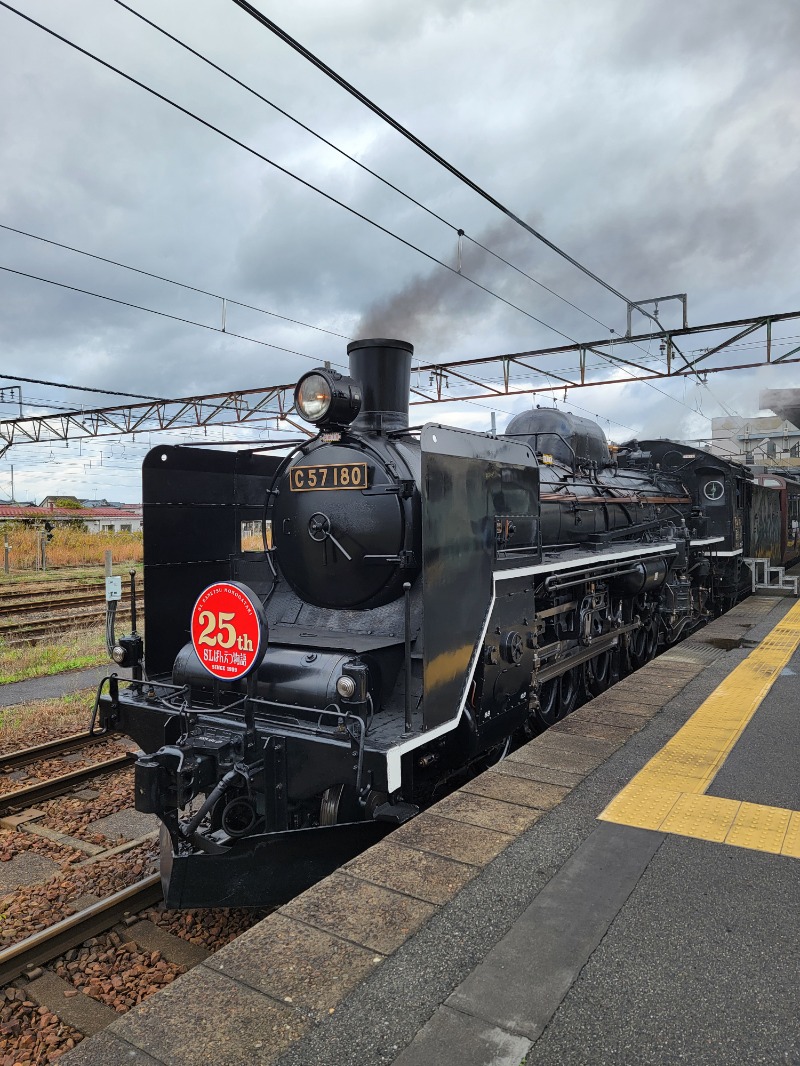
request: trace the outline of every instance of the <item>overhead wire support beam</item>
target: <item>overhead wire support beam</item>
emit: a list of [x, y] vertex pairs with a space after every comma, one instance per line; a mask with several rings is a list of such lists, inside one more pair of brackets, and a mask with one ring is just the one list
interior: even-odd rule
[[[549, 370], [545, 371], [524, 361], [520, 358], [512, 357], [503, 361], [505, 389], [506, 394], [512, 394], [521, 390], [510, 389], [509, 372], [511, 363], [524, 369], [540, 373], [550, 379], [555, 380], [565, 385], [570, 388], [580, 387], [580, 382], [575, 382], [570, 379], [561, 376]], [[549, 389], [552, 386], [545, 386]]]
[[773, 365], [789, 361], [795, 361], [790, 359], [790, 357], [800, 352], [800, 346], [798, 346], [771, 361]]
[[[638, 310], [646, 317], [653, 319], [657, 316], [659, 303], [676, 300], [682, 303], [682, 321], [684, 329], [688, 329], [687, 303], [688, 297], [686, 293], [681, 293], [657, 297], [639, 301], [627, 301], [627, 321], [626, 338], [630, 338], [632, 329], [632, 316], [633, 310]], [[655, 310], [653, 316], [643, 310], [644, 306], [654, 304]]]
[[52, 442], [104, 436], [131, 435], [137, 433], [240, 424], [263, 418], [283, 419], [290, 407], [294, 384], [209, 395], [58, 413], [0, 421], [0, 457], [14, 444]]
[[[490, 356], [481, 356], [452, 361], [447, 365], [459, 369], [472, 365], [481, 365], [508, 359], [519, 359], [549, 355], [558, 355], [571, 352], [579, 352], [580, 348], [599, 349], [618, 347], [622, 345], [643, 343], [662, 339], [663, 334], [661, 330], [656, 332], [637, 334], [629, 338], [604, 338], [597, 340], [552, 346], [515, 353], [507, 353]], [[776, 323], [800, 319], [800, 310], [704, 324], [685, 328], [668, 330], [667, 342], [670, 337], [682, 337], [728, 329], [753, 326], [755, 324]], [[429, 371], [444, 364], [429, 364], [424, 366], [415, 367], [415, 371]], [[607, 351], [597, 353], [606, 359], [620, 357], [610, 357]]]
[[[413, 369], [419, 380], [429, 375], [432, 395], [419, 383], [411, 388], [411, 405], [425, 405], [441, 402], [461, 402], [553, 391], [554, 386], [566, 390], [688, 377], [698, 374], [693, 364], [675, 367], [672, 355], [673, 335], [684, 337], [735, 329], [735, 334], [700, 356], [704, 360], [724, 352], [736, 341], [764, 327], [769, 331], [770, 351], [776, 342], [771, 332], [774, 324], [800, 319], [800, 311], [706, 324], [663, 333], [642, 334], [629, 338], [617, 338], [421, 365]], [[72, 439], [221, 426], [275, 419], [302, 428], [287, 418], [293, 411], [294, 383], [173, 399], [152, 399], [144, 402], [0, 420], [0, 457], [14, 444], [30, 444], [68, 441]], [[615, 354], [621, 346], [663, 340], [666, 351], [666, 365], [646, 367]], [[586, 354], [591, 353], [613, 367], [624, 368], [629, 377], [590, 377]], [[573, 377], [566, 376], [571, 370], [556, 372], [546, 366], [547, 357], [575, 354], [577, 361]], [[762, 360], [703, 367], [703, 374], [759, 368], [768, 365]], [[492, 367], [499, 363], [502, 384], [486, 380], [469, 368]], [[800, 345], [775, 358], [772, 354], [770, 365], [800, 362]], [[475, 388], [474, 394], [448, 393], [450, 378]], [[514, 367], [545, 379], [543, 383], [533, 384], [512, 375]], [[641, 372], [630, 375], [631, 367]]]
[[[600, 357], [604, 360], [621, 365], [631, 367], [644, 373], [649, 373], [652, 368], [640, 362], [623, 358], [609, 352], [600, 351], [598, 346], [593, 344], [586, 344], [581, 346], [584, 352], [589, 352]], [[610, 347], [621, 343], [612, 341], [608, 343]], [[650, 340], [654, 339], [651, 335]]]
[[[771, 342], [771, 323], [770, 319], [762, 319], [754, 323], [715, 347], [709, 349], [690, 363], [689, 365], [692, 369], [702, 362], [740, 340], [765, 326], [769, 329], [770, 335], [767, 342]], [[768, 343], [768, 349], [772, 346]]]
[[468, 376], [461, 372], [455, 369], [449, 364], [444, 364], [447, 376], [456, 378], [474, 386], [487, 389], [491, 395], [502, 395], [508, 391], [507, 369], [504, 366], [505, 389], [497, 388], [485, 381]]

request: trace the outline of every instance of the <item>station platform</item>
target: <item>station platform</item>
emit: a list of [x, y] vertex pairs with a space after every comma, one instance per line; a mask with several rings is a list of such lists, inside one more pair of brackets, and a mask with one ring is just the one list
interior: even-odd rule
[[548, 1066], [555, 1064], [770, 1063], [800, 1065], [800, 602], [775, 596], [755, 596], [670, 650], [403, 827], [64, 1057], [67, 1066], [279, 1063], [283, 1066]]

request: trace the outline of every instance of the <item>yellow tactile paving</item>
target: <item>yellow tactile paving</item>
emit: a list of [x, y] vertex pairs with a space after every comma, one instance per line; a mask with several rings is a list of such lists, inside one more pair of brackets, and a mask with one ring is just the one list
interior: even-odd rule
[[741, 806], [740, 802], [721, 798], [684, 794], [678, 798], [671, 811], [658, 828], [661, 831], [720, 842], [724, 842]]
[[724, 842], [734, 845], [779, 854], [781, 851], [792, 812], [782, 809], [743, 802]]
[[790, 818], [788, 828], [782, 845], [781, 854], [796, 858], [800, 858], [800, 812], [792, 812]]
[[598, 817], [605, 820], [800, 858], [800, 812], [705, 795], [711, 783], [758, 707], [800, 644], [800, 602], [795, 605], [752, 653], [731, 672], [675, 735], [618, 794]]
[[639, 789], [632, 785], [621, 791], [599, 816], [601, 819], [646, 829], [658, 829], [680, 796], [680, 791], [667, 791], [652, 787], [643, 787]]

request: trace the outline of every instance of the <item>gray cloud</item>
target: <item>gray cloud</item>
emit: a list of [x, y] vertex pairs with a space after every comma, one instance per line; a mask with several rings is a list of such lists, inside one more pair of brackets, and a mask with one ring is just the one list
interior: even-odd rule
[[[796, 307], [800, 73], [795, 62], [800, 28], [793, 5], [710, 0], [550, 2], [436, 0], [316, 2], [277, 0], [269, 14], [399, 119], [542, 231], [634, 299], [688, 290], [692, 323]], [[412, 340], [422, 361], [528, 349], [560, 342], [557, 334], [469, 285], [4, 11], [0, 15], [0, 166], [0, 221], [345, 334], [392, 334]], [[624, 328], [624, 306], [515, 227], [235, 8], [206, 0], [134, 0], [138, 8], [483, 242], [602, 321], [602, 327], [466, 243], [463, 268], [486, 286], [572, 337], [594, 340]], [[6, 372], [158, 395], [175, 395], [290, 381], [311, 364], [306, 359], [2, 273], [0, 333]], [[117, 7], [102, 0], [77, 0], [67, 7], [31, 0], [24, 10], [135, 75], [438, 258], [455, 263], [455, 235]], [[678, 382], [651, 387], [635, 384], [571, 394], [574, 404], [624, 425], [699, 435], [720, 404], [755, 414], [758, 386], [794, 383], [792, 367], [762, 375], [711, 376], [708, 389]], [[0, 232], [0, 263], [214, 326], [221, 320], [219, 302]], [[0, 489], [12, 460], [44, 492], [96, 481], [99, 441], [74, 461], [71, 449], [14, 449], [0, 464]], [[344, 360], [345, 341], [231, 306], [228, 327], [318, 359]], [[129, 496], [136, 493], [136, 468], [117, 444], [113, 467], [103, 463]], [[91, 394], [63, 394], [31, 385], [25, 402], [94, 403]], [[487, 408], [469, 405], [452, 416], [488, 422]], [[529, 400], [496, 402], [502, 412]], [[676, 309], [664, 306], [664, 321], [676, 322]]]

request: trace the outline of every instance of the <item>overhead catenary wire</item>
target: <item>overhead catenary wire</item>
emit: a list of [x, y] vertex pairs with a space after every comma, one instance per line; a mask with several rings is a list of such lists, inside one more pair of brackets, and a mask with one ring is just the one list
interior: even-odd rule
[[203, 295], [240, 307], [273, 317], [289, 323], [301, 326], [347, 340], [352, 339], [345, 335], [326, 328], [305, 322], [229, 297], [186, 283], [94, 253], [2, 223], [0, 223], [1, 229], [108, 264]]
[[[572, 343], [580, 343], [573, 337], [497, 293], [372, 219], [306, 180], [173, 100], [14, 7], [5, 0], [0, 0], [0, 5], [46, 33], [145, 91], [311, 190], [436, 264], [465, 280], [477, 288]], [[0, 268], [10, 272], [91, 295], [151, 313], [211, 330], [314, 360], [311, 356], [249, 337], [131, 303], [91, 292], [5, 267]], [[602, 281], [498, 203], [497, 206], [534, 235], [623, 300], [628, 299]], [[665, 397], [690, 409], [691, 407], [648, 382], [643, 382]], [[610, 362], [615, 362], [613, 356], [604, 356]], [[649, 312], [641, 310], [648, 317], [653, 317]], [[461, 176], [469, 185], [470, 179]], [[474, 187], [487, 197], [479, 187]]]
[[[201, 328], [227, 336], [253, 343], [289, 354], [298, 356], [318, 363], [319, 359], [315, 356], [225, 329], [195, 320], [161, 311], [138, 304], [30, 273], [14, 269], [0, 264], [0, 270], [16, 275], [96, 298], [132, 309], [143, 311], [154, 315]], [[148, 400], [154, 397], [143, 397]]]
[[[712, 398], [729, 416], [735, 415], [712, 391], [706, 380], [703, 379], [700, 372], [695, 369], [694, 373], [697, 380], [698, 384], [704, 386]], [[688, 368], [692, 368], [686, 356], [672, 338], [672, 346], [679, 354]], [[655, 322], [666, 336], [666, 332], [658, 317], [657, 308], [656, 308], [652, 317]]]
[[[4, 229], [96, 260], [120, 267], [127, 270], [218, 299], [227, 299], [228, 303], [258, 311], [297, 324], [321, 331], [346, 340], [350, 339], [344, 335], [265, 310], [242, 302], [226, 298], [199, 288], [132, 266], [110, 258], [98, 255], [76, 247], [0, 223], [0, 229]], [[166, 398], [100, 389], [90, 389], [85, 387], [45, 381], [0, 373], [0, 379], [5, 378], [12, 380], [74, 389], [80, 391], [91, 391], [111, 395], [152, 400], [162, 402], [169, 402]], [[124, 305], [148, 311], [152, 310], [81, 289], [80, 292], [100, 298], [124, 303]], [[256, 339], [233, 333], [226, 328], [220, 331], [227, 335], [256, 341], [256, 343], [264, 343]], [[59, 285], [63, 284], [49, 279], [43, 279], [30, 275], [37, 280], [47, 281], [51, 284]], [[180, 322], [194, 324], [206, 328], [204, 324], [192, 322], [186, 319], [178, 318]], [[48, 406], [43, 404], [35, 404], [27, 397], [25, 406]], [[478, 406], [483, 406], [472, 399], [465, 402]], [[344, 364], [334, 362], [333, 365], [344, 366]], [[317, 361], [315, 357], [307, 356], [305, 357]], [[162, 314], [166, 313], [154, 311], [151, 313]]]
[[[464, 184], [550, 249], [609, 292], [627, 304], [638, 306], [617, 289], [581, 263], [526, 222], [509, 208], [448, 161], [318, 57], [246, 0], [232, 0], [235, 4], [299, 54], [418, 148]], [[639, 308], [645, 316], [652, 317], [646, 310]]]
[[0, 0], [0, 6], [13, 13], [88, 58], [133, 84], [257, 158], [334, 204], [454, 275], [463, 279], [477, 288], [572, 343], [578, 343], [575, 338], [509, 300], [410, 241], [305, 179], [162, 93], [110, 63], [61, 34], [14, 7], [5, 0]]
[[[299, 54], [423, 152], [477, 194], [578, 270], [630, 307], [636, 307], [640, 313], [654, 321], [666, 336], [666, 332], [655, 315], [610, 284], [525, 221], [481, 186], [448, 161], [322, 60], [246, 0], [232, 0], [235, 4]], [[675, 349], [688, 366], [688, 361], [676, 344]], [[501, 257], [496, 256], [514, 269], [518, 269]], [[583, 310], [572, 303], [577, 310]]]
[[[101, 299], [130, 308], [141, 310], [185, 324], [189, 324], [292, 354], [317, 362], [316, 357], [281, 347], [247, 336], [225, 331], [219, 328], [133, 303], [80, 288], [0, 265], [1, 270]], [[665, 392], [650, 382], [642, 382], [660, 394], [692, 411], [697, 409]], [[96, 389], [85, 389], [81, 386], [63, 385], [62, 387], [74, 389], [78, 391], [92, 391], [109, 395], [136, 397], [136, 394], [116, 393], [110, 390]], [[11, 380], [30, 381], [38, 384], [58, 386], [59, 384], [38, 379], [30, 379], [0, 373], [0, 377]], [[557, 375], [540, 367], [527, 367], [535, 372], [560, 383], [564, 380]], [[173, 402], [160, 397], [144, 396], [139, 398], [161, 402]], [[472, 405], [484, 407], [500, 412], [501, 408], [491, 408], [474, 400], [468, 400]], [[625, 368], [621, 368], [624, 373], [631, 373]]]
[[[0, 378], [32, 384], [36, 384], [70, 390], [146, 400], [151, 400], [157, 402], [168, 402], [164, 398], [141, 394], [117, 391], [87, 386], [70, 384], [48, 380], [27, 377], [0, 372]], [[32, 400], [26, 399], [26, 404], [31, 406]]]
[[[213, 61], [177, 37], [131, 7], [122, 0], [113, 0], [121, 7], [202, 61], [289, 120], [326, 145], [341, 155], [428, 214], [442, 223], [461, 236], [466, 236], [468, 240], [479, 248], [563, 302], [599, 325], [613, 333], [616, 331], [607, 324], [514, 264], [504, 257], [468, 234], [464, 231], [375, 171], [301, 121]], [[606, 285], [602, 281], [541, 235], [530, 229], [525, 223], [520, 223], [527, 229], [558, 253], [602, 284], [620, 298], [628, 302], [627, 297]], [[533, 315], [528, 315], [538, 323], [568, 339], [576, 342], [573, 338]], [[529, 313], [485, 287], [478, 285], [482, 289], [524, 314]], [[479, 284], [463, 273], [459, 266], [456, 270], [439, 260], [434, 258], [435, 263], [465, 277], [468, 281]], [[642, 308], [638, 309], [648, 317], [652, 318], [662, 332], [666, 335], [666, 331], [655, 315], [651, 314]], [[285, 39], [305, 55], [305, 49], [291, 38], [284, 38], [281, 30], [278, 35]], [[682, 403], [650, 383], [646, 383], [652, 388], [666, 397]], [[479, 192], [487, 196], [460, 173], [454, 172]], [[256, 11], [251, 5], [238, 4], [252, 14]], [[687, 360], [676, 344], [672, 343], [675, 349], [688, 365]], [[409, 135], [420, 148], [424, 146], [405, 130], [404, 135]], [[449, 165], [434, 153], [434, 157], [449, 169]], [[361, 95], [351, 87], [347, 88], [361, 100]], [[271, 28], [279, 29], [276, 25], [267, 19]], [[329, 68], [325, 67], [325, 73], [333, 73]], [[423, 250], [414, 248], [423, 254], [428, 255]], [[522, 221], [511, 215], [515, 221]], [[494, 201], [495, 206], [501, 206]], [[683, 404], [690, 410], [689, 405]], [[310, 52], [305, 58], [310, 57]], [[362, 102], [367, 102], [365, 97]]]
[[[616, 332], [613, 328], [562, 295], [461, 229], [438, 213], [409, 194], [301, 121], [213, 61], [121, 0], [113, 0], [121, 7], [202, 61], [317, 139], [341, 155], [456, 233], [467, 238], [473, 244], [505, 265], [610, 332]], [[462, 273], [460, 266], [455, 273]], [[664, 327], [657, 323], [664, 333]]]
[[473, 244], [586, 317], [614, 333], [614, 329], [581, 307], [491, 249], [430, 207], [364, 163], [276, 103], [187, 43], [130, 6], [122, 0], [114, 0], [115, 3], [244, 90], [326, 146], [448, 228], [454, 233], [463, 236]]
[[[190, 46], [120, 0], [113, 1], [244, 89], [291, 121], [433, 217], [456, 232], [460, 232], [456, 226], [336, 145]], [[300, 325], [346, 339], [345, 335], [295, 319], [182, 282], [53, 239], [5, 224], [0, 223], [0, 228], [74, 253], [217, 299], [278, 318], [291, 323]], [[596, 323], [614, 332], [611, 328], [591, 314], [468, 234], [464, 234], [470, 242]], [[477, 406], [485, 406], [472, 401], [466, 401]], [[146, 399], [158, 399], [155, 397], [141, 396]], [[573, 404], [578, 411], [584, 409]], [[121, 393], [117, 395], [136, 395]]]

